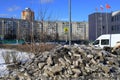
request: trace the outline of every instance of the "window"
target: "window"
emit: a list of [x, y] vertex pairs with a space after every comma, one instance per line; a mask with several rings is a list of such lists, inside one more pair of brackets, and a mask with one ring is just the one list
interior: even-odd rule
[[101, 41], [101, 45], [108, 45], [109, 43], [109, 39], [102, 39]]
[[114, 17], [112, 17], [111, 19], [112, 23], [114, 21]]
[[105, 27], [106, 26], [102, 26], [103, 30]]
[[117, 31], [119, 31], [119, 25], [117, 25]]
[[112, 32], [114, 30], [114, 26], [112, 26], [111, 28]]
[[99, 44], [99, 40], [97, 40], [92, 44], [94, 45], [98, 45]]
[[117, 22], [119, 20], [119, 16], [116, 16]]
[[120, 21], [120, 15], [118, 15], [118, 21]]

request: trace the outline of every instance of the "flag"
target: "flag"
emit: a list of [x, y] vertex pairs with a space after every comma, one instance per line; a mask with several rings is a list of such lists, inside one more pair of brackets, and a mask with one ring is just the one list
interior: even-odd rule
[[98, 8], [95, 8], [95, 11], [98, 11]]
[[112, 7], [108, 4], [106, 4], [106, 9], [108, 9]]
[[103, 5], [100, 5], [100, 10], [103, 10]]

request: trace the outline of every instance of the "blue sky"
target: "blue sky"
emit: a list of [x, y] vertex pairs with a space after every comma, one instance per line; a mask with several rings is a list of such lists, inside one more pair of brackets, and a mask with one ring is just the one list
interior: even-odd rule
[[[51, 18], [52, 19], [68, 21], [68, 0], [0, 0], [0, 17], [6, 17], [10, 18], [11, 17], [20, 18], [21, 16], [21, 11], [25, 9], [27, 7], [31, 8], [35, 13], [35, 18], [36, 20], [39, 15], [39, 11], [41, 8], [41, 6], [44, 11], [45, 7], [47, 7], [47, 9], [48, 7], [46, 16], [50, 16]], [[71, 0], [72, 2], [72, 21], [88, 21], [88, 15], [95, 12], [95, 8], [98, 8], [98, 12], [100, 12], [100, 5], [103, 5], [104, 9], [103, 12], [106, 12], [106, 11], [105, 4], [108, 3], [111, 7], [107, 12], [116, 11], [116, 10], [120, 10], [120, 0]]]

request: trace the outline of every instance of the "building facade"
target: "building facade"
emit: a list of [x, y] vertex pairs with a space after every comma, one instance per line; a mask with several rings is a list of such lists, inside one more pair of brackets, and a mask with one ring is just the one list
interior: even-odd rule
[[21, 19], [22, 19], [30, 21], [34, 21], [34, 12], [29, 8], [24, 8], [26, 9], [22, 11], [21, 15]]
[[98, 37], [103, 34], [111, 34], [120, 33], [120, 11], [114, 11], [116, 12], [107, 13], [103, 13], [97, 12], [89, 15], [89, 40], [93, 41]]
[[111, 17], [112, 15], [111, 20], [111, 28], [109, 29], [110, 33], [116, 34], [114, 33], [120, 33], [120, 11], [114, 11], [116, 12], [112, 12]]
[[[69, 38], [68, 39], [69, 26], [69, 22], [59, 21], [56, 22], [52, 21], [44, 21], [43, 23], [43, 27], [40, 21], [31, 21], [31, 22], [27, 20], [20, 19], [6, 18], [0, 18], [0, 36], [1, 38], [5, 38], [9, 39], [10, 38], [17, 39], [21, 39], [28, 40], [32, 37], [37, 38], [35, 39], [40, 38], [37, 40], [40, 40], [42, 36], [46, 39], [48, 40], [49, 39], [54, 40], [58, 39], [56, 40], [68, 40]], [[88, 40], [88, 23], [86, 22], [72, 22], [72, 40]], [[66, 29], [67, 31], [64, 30]]]
[[0, 18], [0, 37], [3, 37], [5, 39], [19, 39], [24, 38], [28, 36], [29, 36], [30, 31], [31, 27], [30, 28], [31, 23], [25, 20], [18, 19], [8, 18]]
[[[88, 22], [72, 22], [71, 26], [72, 24], [72, 40], [88, 40]], [[69, 22], [58, 22], [58, 26], [62, 26], [60, 27], [58, 27], [58, 31], [60, 39], [61, 40], [68, 40], [69, 38], [68, 34], [69, 35]], [[65, 29], [68, 29], [67, 33], [65, 30]]]
[[[43, 41], [48, 40], [46, 41], [53, 40], [51, 41], [56, 40], [67, 40], [69, 39], [68, 34], [69, 36], [69, 22], [61, 21], [38, 21], [34, 20], [34, 13], [30, 8], [26, 8], [26, 9], [22, 11], [21, 18], [22, 19], [6, 18], [0, 18], [0, 38], [5, 39], [23, 39], [27, 41], [31, 40], [32, 39], [36, 39], [34, 40], [39, 41], [41, 40]], [[88, 40], [88, 22], [71, 22], [72, 28], [72, 40]]]

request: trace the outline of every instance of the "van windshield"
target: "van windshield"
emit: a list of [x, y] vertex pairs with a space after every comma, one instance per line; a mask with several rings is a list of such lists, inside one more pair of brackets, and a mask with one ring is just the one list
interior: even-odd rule
[[92, 44], [94, 45], [98, 45], [99, 44], [99, 40], [97, 40]]

